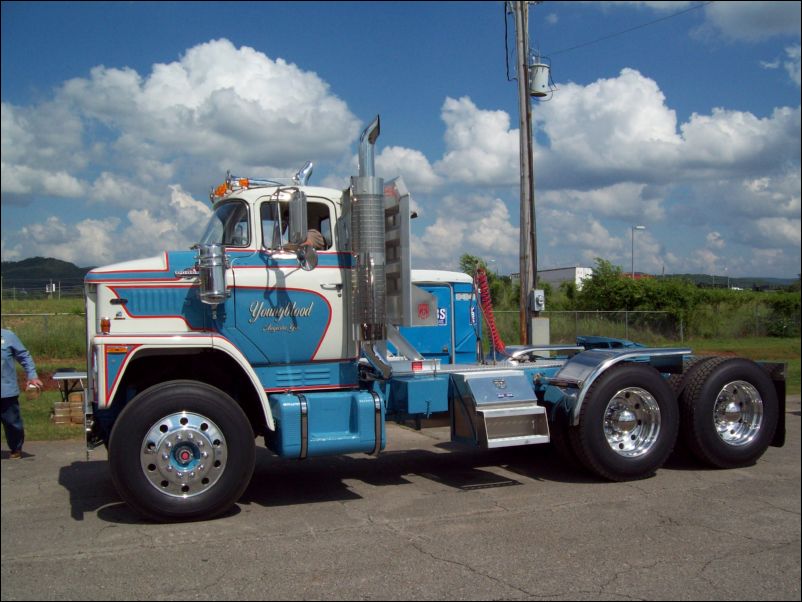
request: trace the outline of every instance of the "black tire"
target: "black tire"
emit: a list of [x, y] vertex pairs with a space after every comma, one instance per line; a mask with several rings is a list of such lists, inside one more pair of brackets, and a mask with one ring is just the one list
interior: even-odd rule
[[699, 369], [708, 363], [717, 359], [717, 356], [694, 356], [683, 361], [683, 372], [680, 374], [673, 374], [668, 377], [667, 381], [673, 392], [678, 403], [680, 414], [680, 430], [674, 450], [674, 456], [686, 460], [692, 460], [694, 455], [688, 446], [684, 434], [684, 417], [685, 411], [682, 399], [687, 386]]
[[136, 397], [124, 408], [112, 429], [109, 446], [109, 460], [112, 479], [118, 492], [125, 502], [143, 516], [160, 522], [208, 519], [225, 511], [236, 503], [249, 483], [255, 465], [255, 448], [253, 431], [246, 415], [231, 397], [210, 385], [193, 381], [172, 381], [151, 387]]
[[590, 388], [580, 411], [579, 424], [569, 428], [570, 441], [576, 456], [587, 469], [601, 477], [615, 481], [633, 480], [648, 477], [661, 467], [670, 454], [676, 441], [679, 423], [678, 409], [671, 389], [663, 377], [650, 366], [629, 363], [609, 368]]
[[683, 373], [670, 375], [667, 381], [669, 385], [672, 389], [677, 399], [681, 396], [690, 380], [699, 369], [701, 367], [709, 361], [717, 359], [716, 356], [694, 356], [683, 361]]
[[779, 415], [779, 405], [773, 383], [767, 374], [755, 363], [747, 359], [720, 357], [703, 365], [691, 378], [680, 398], [682, 421], [681, 431], [684, 443], [695, 457], [708, 465], [720, 468], [735, 468], [751, 465], [764, 453], [774, 437]]

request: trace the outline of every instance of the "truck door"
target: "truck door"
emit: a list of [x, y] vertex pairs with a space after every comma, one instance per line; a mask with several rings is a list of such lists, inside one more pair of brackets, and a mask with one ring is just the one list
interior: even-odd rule
[[[315, 269], [307, 272], [301, 268], [295, 253], [282, 247], [283, 231], [286, 221], [281, 219], [285, 203], [279, 203], [275, 196], [261, 198], [255, 205], [262, 245], [246, 262], [239, 261], [234, 269], [235, 285], [236, 329], [260, 350], [269, 365], [304, 364], [343, 361], [356, 355], [347, 326], [343, 296], [343, 285], [350, 268], [350, 255], [337, 253], [334, 224], [337, 218], [335, 204], [326, 198], [308, 197], [309, 226], [321, 232], [325, 241], [325, 248], [317, 250], [319, 262]], [[331, 374], [338, 372], [332, 367]]]

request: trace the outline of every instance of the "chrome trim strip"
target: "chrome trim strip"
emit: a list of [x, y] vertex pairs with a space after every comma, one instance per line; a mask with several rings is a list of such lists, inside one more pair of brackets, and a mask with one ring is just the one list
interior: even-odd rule
[[308, 432], [308, 403], [305, 396], [302, 394], [297, 394], [300, 403], [301, 431], [301, 450], [299, 455], [299, 459], [306, 459], [308, 455], [308, 441], [309, 437]]
[[379, 455], [381, 449], [382, 437], [382, 416], [381, 412], [382, 406], [382, 398], [374, 391], [370, 391], [374, 401], [375, 409], [375, 445], [371, 454], [375, 456]]

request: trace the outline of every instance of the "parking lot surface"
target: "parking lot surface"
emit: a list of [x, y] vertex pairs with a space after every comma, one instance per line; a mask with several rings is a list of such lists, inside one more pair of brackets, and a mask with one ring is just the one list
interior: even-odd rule
[[490, 451], [468, 450], [449, 443], [447, 427], [419, 431], [388, 424], [388, 448], [378, 457], [355, 455], [297, 461], [279, 460], [260, 446], [253, 481], [234, 510], [215, 520], [182, 524], [156, 524], [142, 520], [123, 504], [114, 490], [103, 449], [94, 451], [87, 462], [81, 441], [29, 442], [23, 460], [11, 460], [2, 452], [2, 600], [253, 599], [622, 600], [800, 600], [800, 416], [798, 396], [788, 404], [786, 446], [770, 449], [754, 466], [733, 470], [710, 470], [688, 459], [674, 458], [652, 478], [628, 483], [606, 483], [566, 463], [547, 446]]

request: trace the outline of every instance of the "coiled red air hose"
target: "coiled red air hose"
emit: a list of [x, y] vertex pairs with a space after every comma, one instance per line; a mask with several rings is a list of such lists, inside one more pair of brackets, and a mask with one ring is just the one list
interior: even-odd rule
[[486, 273], [482, 268], [477, 268], [475, 280], [480, 294], [480, 301], [484, 318], [489, 330], [492, 343], [495, 350], [501, 353], [505, 353], [505, 345], [501, 338], [496, 325], [494, 317], [489, 286]]

